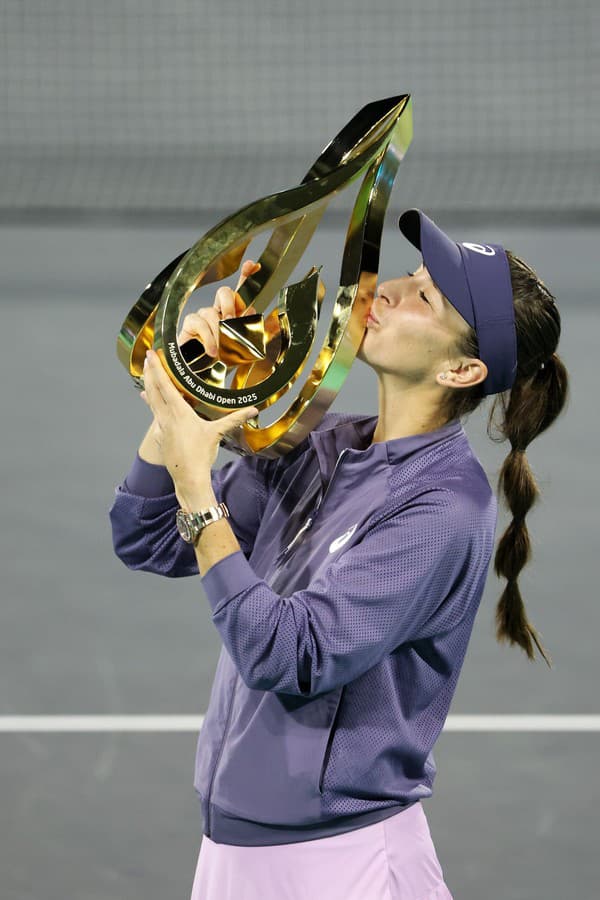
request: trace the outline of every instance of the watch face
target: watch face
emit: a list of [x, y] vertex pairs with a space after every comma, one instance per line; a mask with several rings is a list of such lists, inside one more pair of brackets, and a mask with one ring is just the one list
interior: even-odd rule
[[182, 510], [178, 510], [176, 517], [176, 521], [179, 532], [183, 539], [188, 542], [191, 542], [192, 538], [191, 530], [186, 517]]

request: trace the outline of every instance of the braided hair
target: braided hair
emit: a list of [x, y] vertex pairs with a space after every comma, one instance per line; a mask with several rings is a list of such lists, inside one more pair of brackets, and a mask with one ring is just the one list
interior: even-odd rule
[[[494, 559], [495, 574], [508, 579], [496, 608], [496, 640], [521, 646], [530, 660], [534, 659], [533, 641], [550, 668], [551, 663], [535, 629], [528, 620], [518, 582], [519, 574], [531, 557], [531, 543], [525, 519], [528, 512], [541, 495], [526, 455], [527, 446], [551, 425], [563, 409], [569, 397], [569, 379], [565, 365], [556, 351], [561, 331], [561, 320], [555, 297], [530, 266], [510, 250], [506, 250], [511, 275], [517, 340], [517, 369], [515, 381], [509, 390], [494, 395], [487, 426], [488, 437], [495, 442], [510, 441], [511, 448], [500, 469], [498, 480], [498, 489], [512, 514], [512, 520], [499, 540]], [[485, 400], [481, 384], [459, 390], [447, 389], [442, 405], [444, 421], [467, 416]], [[470, 328], [454, 348], [457, 355], [480, 358], [475, 330]], [[494, 425], [499, 433], [498, 438], [491, 433]], [[501, 419], [494, 421], [499, 410]]]

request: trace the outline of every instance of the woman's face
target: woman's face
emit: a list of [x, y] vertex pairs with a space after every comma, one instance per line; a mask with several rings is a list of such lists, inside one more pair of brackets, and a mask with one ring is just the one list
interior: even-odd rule
[[371, 313], [378, 321], [368, 320], [364, 336], [357, 355], [377, 371], [392, 373], [411, 383], [430, 382], [438, 374], [447, 369], [449, 360], [455, 359], [454, 350], [458, 338], [469, 330], [468, 323], [436, 286], [423, 263], [413, 274], [379, 283], [371, 308]]

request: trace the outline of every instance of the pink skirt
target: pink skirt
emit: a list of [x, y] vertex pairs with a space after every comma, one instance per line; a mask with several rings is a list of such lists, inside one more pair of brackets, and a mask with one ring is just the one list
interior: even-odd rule
[[203, 835], [190, 900], [307, 900], [401, 900], [454, 900], [444, 880], [422, 804], [418, 801], [407, 809], [371, 825], [322, 839], [258, 847], [220, 844]]

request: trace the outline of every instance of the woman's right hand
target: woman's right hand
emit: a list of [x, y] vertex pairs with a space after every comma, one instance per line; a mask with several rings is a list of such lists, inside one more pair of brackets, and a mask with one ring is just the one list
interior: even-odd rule
[[240, 278], [235, 291], [225, 286], [220, 287], [216, 292], [213, 307], [200, 308], [197, 312], [186, 315], [183, 321], [183, 327], [178, 338], [179, 346], [192, 339], [196, 339], [201, 342], [207, 354], [213, 357], [218, 356], [219, 326], [220, 320], [257, 312], [253, 306], [246, 307], [241, 297], [237, 292], [246, 278], [260, 270], [260, 264], [250, 260], [245, 260], [242, 265]]
[[[260, 270], [260, 264], [247, 259], [242, 265], [240, 277], [235, 291], [225, 286], [218, 288], [212, 308], [201, 308], [195, 313], [188, 314], [184, 319], [183, 326], [178, 338], [179, 346], [191, 339], [200, 340], [209, 355], [216, 357], [218, 353], [219, 320], [257, 312], [253, 306], [246, 307], [237, 291], [246, 278]], [[158, 426], [154, 418], [138, 450], [140, 457], [149, 462], [160, 465], [164, 464], [161, 452], [155, 439], [158, 434]]]

